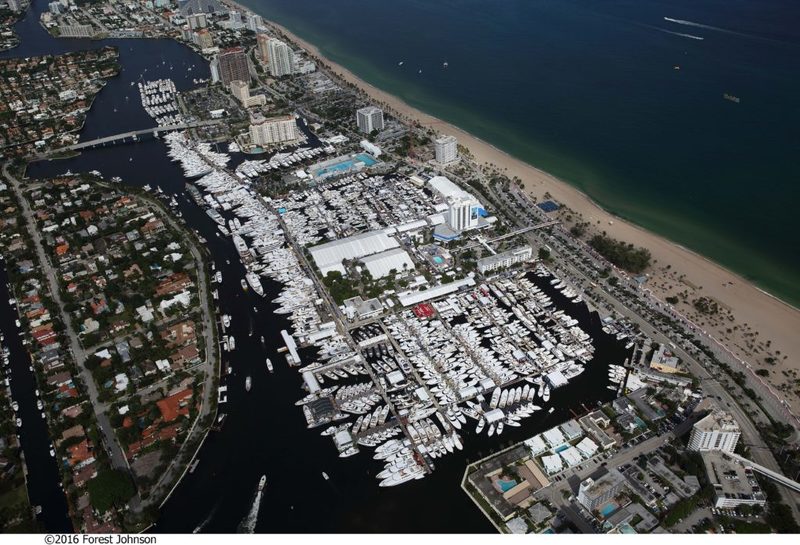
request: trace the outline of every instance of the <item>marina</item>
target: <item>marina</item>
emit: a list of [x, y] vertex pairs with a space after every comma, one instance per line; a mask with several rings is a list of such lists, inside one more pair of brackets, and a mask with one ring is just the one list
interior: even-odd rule
[[[208, 160], [187, 142], [182, 143], [200, 156], [186, 178], [182, 162], [171, 160], [166, 136], [114, 148], [85, 150], [80, 157], [31, 165], [27, 175], [34, 178], [96, 169], [129, 185], [158, 187], [176, 201], [183, 219], [205, 239], [220, 276], [212, 286], [223, 313], [230, 316], [228, 336], [234, 339], [235, 350], [222, 355], [229, 373], [220, 379], [220, 416], [198, 455], [203, 462], [186, 475], [163, 508], [154, 531], [189, 532], [201, 525], [204, 532], [235, 531], [243, 516], [251, 510], [253, 490], [267, 467], [277, 468], [259, 504], [275, 516], [258, 518], [255, 531], [307, 531], [311, 518], [317, 531], [440, 531], [444, 528], [481, 532], [491, 529], [457, 490], [465, 459], [496, 446], [496, 435], [474, 434], [478, 421], [465, 415], [473, 407], [457, 401], [462, 417], [453, 411], [460, 429], [441, 411], [430, 412], [412, 397], [413, 431], [396, 431], [399, 416], [390, 410], [380, 422], [388, 404], [401, 401], [400, 389], [389, 402], [383, 397], [369, 407], [358, 390], [345, 388], [389, 376], [384, 367], [379, 377], [372, 364], [404, 355], [395, 338], [374, 345], [371, 356], [366, 345], [364, 361], [346, 363], [335, 351], [350, 335], [330, 325], [336, 319], [326, 311], [320, 315], [312, 280], [304, 273], [299, 275], [300, 259], [287, 242], [284, 231], [322, 243], [325, 230], [304, 233], [303, 219], [290, 213], [291, 231], [283, 221], [282, 203], [263, 200], [243, 179]], [[575, 305], [535, 272], [530, 279], [560, 309], [566, 307], [594, 342], [596, 359], [530, 418], [521, 418], [519, 428], [505, 423], [501, 438], [516, 441], [565, 420], [573, 399], [608, 401], [606, 361], [624, 361], [624, 352], [617, 341], [600, 330], [600, 320], [580, 305]], [[357, 178], [331, 177], [324, 188], [327, 197], [380, 203], [383, 221], [358, 213], [358, 208], [339, 208], [330, 219], [338, 238], [369, 227], [394, 225], [399, 232], [432, 212], [429, 197], [407, 180], [369, 176], [369, 171], [360, 171]], [[147, 55], [137, 60], [131, 47], [143, 48], [144, 40], [124, 45], [123, 62], [135, 59], [98, 99], [87, 119], [86, 135], [102, 134], [103, 121], [116, 107], [130, 130], [152, 121], [137, 101], [119, 104], [114, 93], [139, 81]], [[327, 387], [341, 401], [365, 401], [346, 406], [362, 411], [308, 431], [305, 411], [295, 403], [311, 393], [299, 391], [307, 365], [309, 373], [323, 380], [316, 395], [324, 398]], [[341, 459], [327, 428], [349, 424], [351, 431], [362, 416], [355, 444], [363, 454]], [[325, 514], [315, 508], [315, 501], [299, 489], [336, 482], [339, 499]], [[198, 62], [195, 55], [175, 44], [168, 52], [175, 67]], [[249, 272], [258, 274], [265, 296], [239, 286]], [[148, 70], [148, 78], [176, 78], [176, 73], [166, 67]], [[237, 233], [248, 245], [244, 260], [231, 239]], [[279, 428], [286, 438], [281, 449], [275, 449], [271, 434]], [[418, 480], [420, 463], [435, 463], [435, 471]], [[145, 164], [161, 173], [156, 179], [130, 165]], [[375, 476], [389, 468], [389, 484], [402, 484], [386, 488]], [[421, 458], [407, 456], [405, 441], [423, 451]], [[343, 230], [336, 216], [354, 220], [352, 231]], [[398, 446], [392, 439], [401, 443], [399, 450], [377, 461], [374, 455]], [[317, 346], [326, 338], [331, 349], [322, 357]], [[396, 186], [396, 191], [380, 193], [380, 184]], [[243, 385], [248, 374], [254, 385], [248, 394]], [[447, 436], [441, 416], [456, 430]], [[231, 232], [229, 221], [238, 218], [241, 226]], [[359, 182], [352, 193], [341, 190], [352, 182]], [[224, 220], [221, 224], [205, 211], [213, 210]], [[294, 197], [323, 200], [316, 193]], [[269, 358], [275, 365], [271, 375], [264, 362]], [[434, 507], [448, 501], [447, 514]], [[364, 517], [354, 521], [348, 513], [360, 512]], [[249, 445], [247, 449], [230, 449], [231, 444]], [[528, 383], [522, 379], [505, 390]], [[356, 342], [369, 341], [380, 335], [371, 335]], [[416, 506], [409, 526], [410, 505]], [[489, 401], [494, 390], [481, 394]], [[335, 369], [351, 375], [346, 380]], [[254, 336], [247, 334], [253, 322]]]
[[[437, 208], [417, 183], [398, 177], [371, 176], [366, 171], [339, 177], [277, 199], [262, 197], [249, 184], [246, 176], [236, 176], [220, 168], [223, 163], [184, 146], [185, 137], [177, 133], [168, 143], [171, 157], [182, 164], [185, 176], [195, 172], [194, 164], [206, 164], [211, 171], [192, 182], [208, 215], [230, 237], [245, 273], [240, 286], [263, 297], [262, 278], [282, 285], [274, 313], [286, 316], [292, 325], [291, 333], [281, 330], [287, 364], [300, 375], [305, 392], [297, 402], [309, 428], [320, 428], [342, 459], [354, 456], [363, 449], [376, 448], [376, 455], [391, 450], [377, 476], [379, 487], [391, 487], [423, 478], [435, 469], [434, 461], [463, 448], [462, 429], [470, 419], [476, 422], [475, 431], [491, 437], [517, 427], [549, 403], [553, 392], [581, 375], [594, 358], [593, 339], [566, 310], [557, 308], [534, 280], [554, 286], [573, 306], [582, 303], [581, 296], [544, 267], [496, 276], [444, 297], [433, 295], [394, 311], [388, 297], [376, 302], [374, 314], [368, 317], [349, 315], [347, 306], [324, 305], [325, 296], [299, 256], [303, 247], [311, 247], [312, 258], [319, 243], [366, 236], [377, 231], [412, 240], [436, 223]], [[222, 342], [234, 351], [235, 339], [231, 335]], [[311, 358], [301, 358], [298, 348], [315, 353]], [[252, 379], [248, 375], [245, 385], [249, 393]]]

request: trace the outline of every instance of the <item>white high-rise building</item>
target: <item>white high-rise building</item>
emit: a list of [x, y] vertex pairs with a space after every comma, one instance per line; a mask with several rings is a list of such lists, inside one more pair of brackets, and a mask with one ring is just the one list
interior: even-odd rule
[[453, 136], [442, 136], [434, 140], [435, 150], [435, 158], [438, 163], [443, 164], [450, 163], [458, 159], [457, 139]]
[[361, 132], [369, 134], [375, 130], [382, 131], [384, 127], [383, 112], [381, 109], [374, 106], [369, 106], [358, 110], [356, 113], [358, 127]]
[[265, 95], [250, 95], [249, 83], [241, 80], [235, 80], [230, 83], [230, 89], [232, 94], [236, 98], [247, 108], [266, 105], [266, 99]]
[[229, 16], [228, 27], [233, 30], [239, 29], [243, 27], [242, 16], [240, 12], [233, 10], [229, 12]]
[[722, 411], [718, 411], [710, 414], [694, 424], [688, 444], [688, 449], [694, 451], [717, 451], [734, 452], [740, 435], [739, 425], [729, 413]]
[[263, 20], [261, 16], [256, 14], [247, 14], [246, 19], [245, 25], [247, 29], [253, 32], [257, 32], [259, 28], [263, 26]]
[[440, 196], [448, 208], [445, 217], [448, 226], [458, 232], [469, 230], [479, 227], [481, 212], [483, 208], [480, 202], [470, 193], [462, 189], [444, 176], [436, 176], [427, 181], [434, 192]]
[[290, 47], [285, 43], [280, 40], [271, 37], [268, 42], [268, 60], [270, 74], [275, 77], [293, 74], [294, 70], [294, 54]]
[[447, 221], [448, 225], [455, 231], [464, 231], [477, 228], [479, 223], [481, 204], [475, 197], [469, 194], [455, 195], [448, 197], [446, 201], [448, 206]]
[[251, 119], [251, 124], [249, 128], [251, 142], [256, 145], [266, 145], [297, 140], [299, 136], [297, 125], [294, 116], [290, 115], [268, 118], [261, 116], [256, 116]]

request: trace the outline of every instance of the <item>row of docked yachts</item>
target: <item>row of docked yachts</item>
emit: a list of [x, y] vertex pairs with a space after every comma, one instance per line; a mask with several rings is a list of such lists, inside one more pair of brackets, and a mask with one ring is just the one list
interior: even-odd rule
[[320, 155], [334, 153], [336, 149], [331, 146], [323, 147], [301, 147], [290, 152], [281, 153], [277, 153], [268, 160], [247, 160], [242, 162], [235, 170], [236, 175], [242, 178], [254, 178], [266, 172], [287, 168], [307, 160], [312, 159]]
[[608, 389], [614, 390], [618, 390], [625, 379], [627, 371], [625, 367], [614, 364], [610, 364], [608, 370], [609, 383]]
[[166, 134], [163, 138], [168, 148], [168, 155], [172, 161], [179, 162], [186, 178], [192, 179], [216, 172], [222, 172], [214, 170], [224, 168], [231, 159], [227, 154], [216, 151], [211, 144], [202, 142], [198, 143], [192, 141], [185, 132], [174, 131]]
[[463, 449], [463, 445], [458, 434], [454, 430], [448, 433], [444, 432], [428, 418], [408, 424], [407, 429], [407, 437], [400, 439], [392, 439], [376, 447], [373, 459], [385, 462], [384, 468], [375, 475], [382, 487], [395, 486], [409, 481], [423, 478], [427, 472], [426, 465], [421, 457], [426, 456], [434, 459]]
[[583, 301], [582, 296], [578, 293], [563, 280], [558, 278], [554, 278], [549, 282], [573, 303], [579, 303]]
[[356, 435], [369, 429], [383, 425], [386, 421], [390, 410], [388, 405], [383, 405], [369, 414], [359, 416], [350, 430], [351, 434]]
[[[334, 358], [345, 353], [346, 344], [331, 322], [324, 322], [317, 309], [316, 303], [320, 297], [312, 281], [305, 273], [296, 254], [287, 244], [278, 213], [271, 199], [261, 197], [247, 182], [229, 174], [220, 168], [214, 168], [193, 183], [202, 191], [201, 200], [209, 215], [219, 226], [220, 233], [236, 241], [237, 250], [246, 269], [245, 282], [256, 294], [263, 295], [260, 277], [269, 277], [281, 284], [281, 291], [273, 301], [278, 307], [274, 312], [286, 315], [292, 326], [293, 334], [299, 338], [307, 338], [311, 335], [318, 335], [318, 348], [329, 352], [320, 358]], [[327, 376], [339, 378], [341, 374], [355, 375], [364, 373], [363, 364], [352, 363], [330, 368]], [[214, 152], [204, 146], [196, 154], [202, 152], [209, 162], [217, 166]], [[182, 137], [172, 137], [173, 132], [170, 137], [180, 144], [185, 141]]]

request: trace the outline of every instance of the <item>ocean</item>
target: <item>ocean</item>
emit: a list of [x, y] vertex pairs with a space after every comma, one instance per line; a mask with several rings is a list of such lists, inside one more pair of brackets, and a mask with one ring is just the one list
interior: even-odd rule
[[322, 53], [372, 84], [429, 113], [446, 120], [579, 188], [604, 208], [714, 260], [797, 307], [800, 303], [800, 260], [792, 208], [798, 204], [796, 184], [800, 177], [800, 105], [800, 5], [790, 0], [494, 0], [394, 0], [390, 2], [347, 0], [243, 0], [244, 4], [319, 47]]

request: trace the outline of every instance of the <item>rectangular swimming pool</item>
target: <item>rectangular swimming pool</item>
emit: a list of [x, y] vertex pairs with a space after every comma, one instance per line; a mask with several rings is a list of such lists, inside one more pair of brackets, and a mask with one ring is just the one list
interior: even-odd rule
[[329, 165], [314, 172], [314, 178], [321, 178], [329, 175], [343, 173], [347, 172], [355, 167], [358, 163], [362, 163], [367, 167], [371, 166], [377, 163], [377, 160], [367, 153], [360, 153], [349, 158], [340, 162]]

